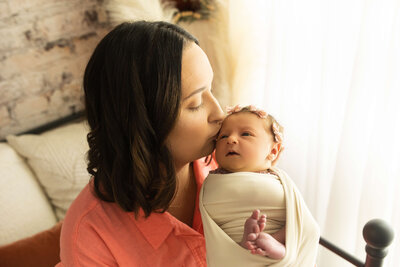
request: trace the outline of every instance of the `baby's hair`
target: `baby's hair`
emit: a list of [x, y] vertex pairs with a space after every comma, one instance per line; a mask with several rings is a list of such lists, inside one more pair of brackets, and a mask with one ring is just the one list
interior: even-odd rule
[[268, 131], [273, 134], [274, 140], [274, 141], [278, 143], [282, 143], [283, 141], [283, 135], [284, 129], [272, 115], [268, 114], [263, 110], [259, 109], [252, 105], [247, 106], [243, 107], [236, 105], [236, 106], [227, 108], [227, 117], [232, 115], [233, 114], [241, 113], [243, 112], [252, 113], [256, 115], [260, 118], [265, 120], [266, 124], [266, 131]]

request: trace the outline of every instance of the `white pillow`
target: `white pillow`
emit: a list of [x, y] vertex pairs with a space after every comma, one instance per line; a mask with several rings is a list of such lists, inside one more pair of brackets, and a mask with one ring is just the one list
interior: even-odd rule
[[56, 218], [53, 210], [45, 194], [39, 184], [36, 178], [22, 158], [6, 143], [0, 143], [0, 245], [4, 245], [35, 234], [51, 227], [56, 223]]
[[51, 130], [40, 135], [35, 135], [9, 136], [6, 138], [10, 145], [20, 154], [27, 159], [28, 163], [34, 171], [45, 191], [55, 209], [56, 215], [59, 220], [64, 218], [65, 214], [71, 203], [88, 182], [90, 177], [86, 169], [86, 162], [85, 158], [88, 147], [86, 136], [88, 132], [88, 126], [83, 122], [78, 123], [74, 123]]

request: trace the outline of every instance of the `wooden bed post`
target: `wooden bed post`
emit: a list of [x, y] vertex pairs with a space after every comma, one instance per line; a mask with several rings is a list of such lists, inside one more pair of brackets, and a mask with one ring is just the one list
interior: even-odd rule
[[367, 254], [366, 258], [365, 267], [379, 267], [383, 266], [384, 259], [388, 252], [387, 248], [391, 243], [394, 237], [394, 232], [392, 228], [384, 221], [380, 219], [373, 219], [366, 223], [363, 229], [363, 237], [367, 244], [365, 248]]

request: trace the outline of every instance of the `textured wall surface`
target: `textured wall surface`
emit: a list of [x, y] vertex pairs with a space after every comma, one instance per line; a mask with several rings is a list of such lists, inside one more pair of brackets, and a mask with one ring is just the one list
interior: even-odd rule
[[98, 42], [111, 28], [104, 7], [103, 0], [0, 0], [0, 139], [9, 134], [22, 132], [83, 109], [82, 77], [85, 66], [94, 48]]

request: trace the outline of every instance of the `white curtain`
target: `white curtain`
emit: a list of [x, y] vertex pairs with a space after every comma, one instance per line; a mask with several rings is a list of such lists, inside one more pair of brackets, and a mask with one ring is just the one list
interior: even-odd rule
[[[228, 40], [232, 41], [224, 46], [230, 54], [232, 104], [252, 103], [263, 107], [277, 118], [285, 127], [286, 148], [278, 165], [288, 172], [297, 184], [316, 219], [320, 224], [323, 236], [363, 260], [365, 256], [362, 228], [367, 221], [374, 218], [384, 218], [399, 234], [400, 224], [400, 0], [302, 0], [265, 0], [255, 1], [232, 0], [222, 2], [229, 15], [226, 20]], [[319, 255], [319, 266], [352, 266], [322, 248]], [[400, 266], [400, 240], [396, 235], [385, 261], [385, 266]]]

